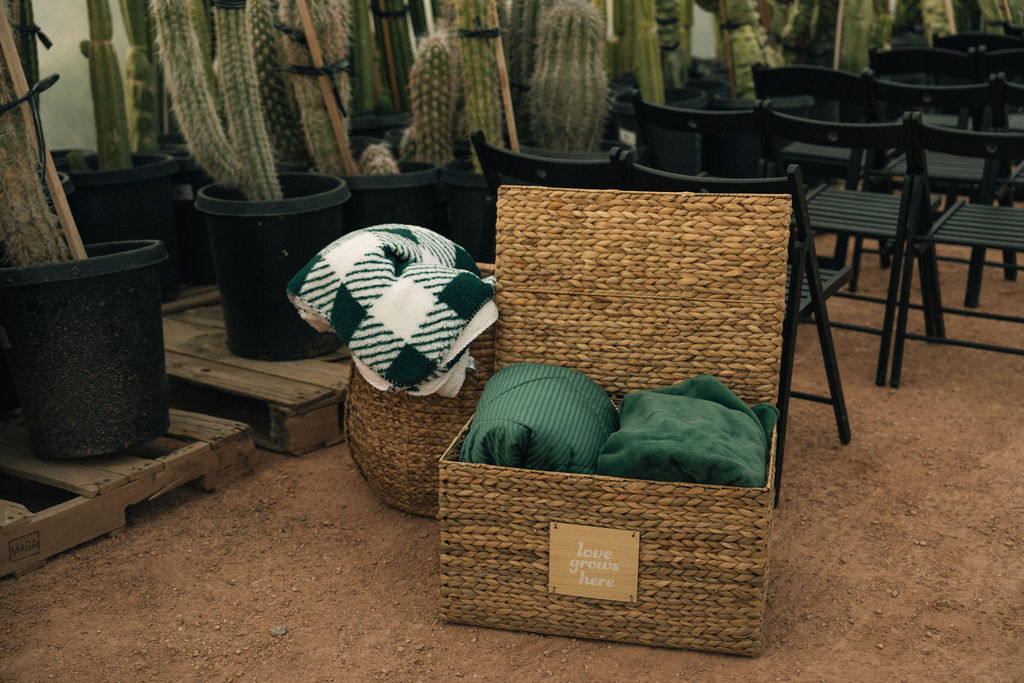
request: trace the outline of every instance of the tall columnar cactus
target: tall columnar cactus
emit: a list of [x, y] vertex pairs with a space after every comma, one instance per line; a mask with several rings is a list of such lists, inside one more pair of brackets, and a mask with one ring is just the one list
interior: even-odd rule
[[[71, 259], [70, 251], [60, 229], [58, 220], [49, 203], [40, 180], [39, 155], [34, 143], [35, 129], [27, 126], [19, 105], [0, 114], [0, 250], [7, 265], [26, 266]], [[0, 106], [15, 101], [16, 97], [10, 72], [6, 69], [0, 69]], [[0, 2], [0, 12], [7, 12], [6, 6]]]
[[[301, 120], [307, 148], [318, 172], [332, 174], [345, 175], [345, 163], [338, 141], [335, 137], [326, 103], [317, 77], [305, 74], [291, 73], [288, 78], [301, 114]], [[310, 14], [323, 57], [324, 64], [330, 66], [348, 58], [352, 14], [349, 0], [323, 0], [309, 5]], [[304, 44], [288, 38], [284, 43], [285, 60], [288, 65], [311, 66], [310, 52]], [[302, 24], [295, 0], [281, 0], [279, 11], [281, 23], [301, 30]], [[350, 107], [351, 89], [347, 72], [340, 70], [333, 74], [342, 108], [347, 113]]]
[[217, 76], [227, 127], [221, 125], [214, 94], [209, 86], [199, 42], [189, 5], [178, 0], [151, 0], [151, 9], [156, 22], [159, 53], [166, 76], [173, 108], [191, 152], [196, 161], [215, 181], [238, 189], [249, 200], [274, 200], [282, 197], [275, 170], [273, 153], [263, 116], [249, 24], [244, 0], [213, 0], [217, 54]]
[[157, 135], [158, 122], [157, 73], [152, 57], [147, 22], [147, 0], [120, 0], [121, 11], [130, 45], [125, 57], [125, 79], [127, 116], [131, 149], [135, 151], [153, 151], [158, 149]]
[[677, 88], [684, 86], [687, 80], [687, 73], [689, 62], [689, 54], [686, 47], [682, 44], [680, 30], [680, 5], [679, 0], [656, 0], [656, 24], [658, 40], [660, 50], [662, 70], [665, 87]]
[[586, 0], [563, 0], [545, 13], [539, 28], [536, 63], [528, 96], [528, 106], [536, 140], [541, 147], [562, 151], [592, 151], [597, 149], [610, 103], [608, 97], [608, 77], [604, 67], [605, 25], [595, 7]]
[[384, 70], [384, 83], [391, 91], [392, 100], [395, 111], [408, 111], [407, 79], [413, 60], [413, 49], [409, 35], [409, 21], [406, 10], [405, 0], [370, 0], [375, 24], [378, 50], [381, 56], [381, 65]]
[[[469, 131], [481, 129], [489, 141], [498, 144], [503, 140], [502, 121], [502, 105], [496, 53], [492, 39], [487, 37], [487, 32], [499, 29], [491, 23], [491, 4], [496, 0], [456, 0], [456, 24], [459, 30], [459, 46], [462, 87], [465, 104], [465, 123]], [[479, 163], [474, 156], [474, 166], [479, 172]]]
[[89, 62], [90, 83], [97, 140], [97, 162], [100, 171], [131, 167], [131, 148], [120, 65], [112, 42], [113, 26], [108, 0], [87, 0], [90, 40], [82, 42], [81, 47]]
[[655, 0], [629, 0], [633, 18], [628, 25], [631, 32], [629, 42], [634, 58], [634, 69], [641, 94], [646, 101], [663, 105], [665, 85], [656, 25]]
[[249, 13], [253, 34], [254, 49], [266, 122], [272, 145], [278, 158], [283, 161], [306, 164], [309, 160], [301, 125], [299, 110], [290, 86], [286, 81], [281, 70], [284, 60], [281, 34], [275, 26], [277, 18], [277, 0], [249, 0]]
[[369, 7], [360, 0], [352, 5], [352, 33], [351, 38], [352, 46], [350, 52], [352, 101], [353, 115], [374, 112], [379, 98], [380, 85], [371, 26]]
[[440, 166], [452, 160], [456, 99], [456, 67], [454, 54], [447, 40], [443, 35], [436, 33], [422, 39], [409, 78], [409, 84], [412, 121], [410, 132], [413, 158]]
[[508, 67], [510, 87], [519, 136], [530, 137], [532, 133], [526, 113], [526, 96], [533, 73], [538, 39], [537, 32], [541, 17], [555, 2], [555, 0], [511, 0], [508, 25], [504, 42], [508, 53]]

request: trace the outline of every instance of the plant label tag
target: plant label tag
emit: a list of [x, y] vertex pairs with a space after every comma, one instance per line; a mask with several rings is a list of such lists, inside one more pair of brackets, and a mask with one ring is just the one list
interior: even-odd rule
[[549, 555], [549, 592], [560, 594], [628, 602], [637, 602], [637, 588], [640, 533], [634, 531], [552, 522], [550, 526]]
[[620, 127], [618, 130], [619, 141], [628, 145], [635, 146], [637, 142], [637, 133], [634, 131]]
[[171, 194], [174, 201], [185, 202], [190, 202], [195, 200], [194, 191], [192, 185], [187, 183], [172, 184]]

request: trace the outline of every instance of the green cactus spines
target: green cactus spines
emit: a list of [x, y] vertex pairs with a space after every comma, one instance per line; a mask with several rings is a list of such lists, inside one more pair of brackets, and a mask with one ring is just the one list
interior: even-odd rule
[[586, 0], [563, 0], [544, 15], [539, 29], [536, 62], [527, 101], [535, 139], [541, 147], [562, 151], [592, 151], [597, 149], [610, 103], [608, 97], [608, 77], [604, 67], [605, 25], [597, 9]]
[[274, 26], [276, 19], [276, 2], [272, 0], [249, 0], [249, 11], [261, 95], [265, 110], [266, 123], [276, 155], [280, 160], [295, 163], [309, 163], [309, 158], [302, 130], [299, 111], [289, 84], [285, 81], [281, 68], [284, 64], [281, 34]]
[[[303, 74], [288, 74], [287, 78], [298, 106], [307, 149], [318, 172], [339, 175], [345, 175], [345, 163], [331, 124], [329, 112], [317, 77]], [[347, 59], [349, 52], [352, 14], [349, 0], [323, 0], [309, 6], [313, 27], [316, 33], [325, 66]], [[283, 42], [286, 63], [290, 65], [308, 66], [312, 64], [309, 50], [297, 41], [289, 39]], [[302, 25], [295, 0], [280, 0], [279, 17], [283, 24], [301, 29]], [[351, 94], [350, 80], [346, 71], [338, 71], [333, 74], [344, 112], [349, 113]]]
[[633, 15], [630, 27], [633, 33], [631, 42], [634, 53], [634, 69], [641, 94], [646, 101], [663, 105], [665, 85], [661, 64], [661, 59], [655, 20], [655, 0], [633, 0], [631, 3]]
[[369, 8], [365, 3], [357, 2], [352, 6], [352, 46], [350, 52], [350, 61], [352, 68], [351, 82], [353, 115], [373, 112], [379, 98], [379, 73], [374, 53], [374, 47]]
[[154, 151], [158, 149], [157, 137], [158, 127], [158, 78], [150, 46], [146, 0], [119, 0], [122, 16], [130, 46], [125, 58], [125, 84], [127, 116], [131, 149], [135, 151]]
[[363, 175], [387, 175], [400, 173], [400, 168], [392, 153], [385, 143], [375, 143], [367, 146], [360, 156], [358, 163], [358, 172]]
[[661, 63], [665, 88], [678, 88], [686, 85], [689, 62], [689, 54], [687, 48], [681, 40], [680, 5], [679, 0], [656, 0], [656, 12], [658, 41], [661, 55]]
[[87, 0], [90, 39], [81, 46], [88, 59], [96, 136], [98, 168], [103, 171], [131, 167], [131, 147], [120, 67], [112, 41], [113, 27], [108, 0]]
[[[71, 253], [59, 228], [58, 220], [49, 203], [40, 180], [39, 155], [34, 143], [35, 129], [27, 126], [19, 107], [0, 115], [0, 244], [5, 263], [15, 266], [27, 266], [71, 259]], [[10, 72], [6, 69], [0, 69], [0, 105], [16, 100]], [[0, 3], [0, 13], [8, 10]]]
[[421, 42], [409, 78], [409, 85], [412, 122], [410, 133], [413, 154], [416, 159], [442, 166], [453, 159], [453, 151], [456, 98], [456, 68], [454, 55], [448, 41], [439, 33], [425, 37]]
[[[456, 0], [455, 8], [457, 28], [469, 34], [460, 35], [458, 41], [460, 58], [465, 124], [469, 131], [481, 129], [488, 140], [498, 144], [503, 140], [501, 95], [496, 54], [492, 39], [474, 34], [482, 29], [496, 29], [490, 19], [490, 5], [496, 0]], [[479, 162], [474, 156], [473, 162], [475, 170], [480, 171]]]
[[413, 62], [413, 49], [409, 34], [409, 20], [406, 10], [405, 0], [370, 0], [374, 10], [373, 14], [379, 52], [381, 56], [381, 65], [384, 70], [383, 82], [391, 91], [392, 100], [395, 111], [405, 111], [409, 110], [407, 87], [408, 75]]
[[262, 116], [250, 31], [246, 14], [233, 3], [215, 9], [215, 23], [218, 41], [218, 78], [225, 105], [226, 128], [221, 124], [214, 93], [210, 87], [190, 5], [174, 0], [151, 0], [151, 8], [157, 29], [157, 43], [175, 114], [195, 161], [217, 182], [238, 189], [249, 200], [274, 200], [282, 197], [275, 172], [273, 154]]
[[214, 48], [213, 25], [213, 14], [210, 0], [190, 0], [190, 18], [199, 47], [199, 56], [208, 82], [208, 86], [216, 95], [217, 87], [213, 64]]
[[526, 95], [533, 72], [538, 37], [537, 33], [541, 15], [554, 4], [555, 0], [512, 0], [509, 10], [507, 36], [504, 41], [508, 56], [509, 81], [518, 132], [521, 137], [531, 137], [532, 133], [526, 111]]

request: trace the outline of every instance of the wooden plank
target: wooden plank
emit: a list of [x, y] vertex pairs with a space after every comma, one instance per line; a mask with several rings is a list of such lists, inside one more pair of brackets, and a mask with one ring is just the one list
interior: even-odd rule
[[207, 306], [188, 309], [172, 313], [168, 317], [184, 322], [187, 322], [199, 326], [224, 329], [225, 325], [222, 310], [220, 306]]
[[14, 502], [0, 499], [0, 526], [4, 527], [10, 525], [19, 520], [31, 516], [31, 512], [21, 504]]
[[125, 483], [125, 479], [108, 471], [97, 469], [87, 464], [82, 464], [77, 460], [42, 460], [32, 455], [30, 440], [26, 429], [4, 423], [0, 425], [0, 472], [37, 482], [89, 497], [94, 497], [104, 490], [108, 490]]
[[335, 362], [348, 356], [347, 351], [311, 359], [292, 361], [263, 361], [244, 358], [232, 354], [225, 346], [225, 333], [194, 325], [177, 319], [164, 317], [164, 343], [167, 350], [203, 359], [214, 360], [235, 368], [318, 386], [336, 392], [344, 392], [347, 388], [350, 375], [350, 363]]
[[273, 450], [283, 450], [294, 455], [306, 453], [340, 441], [342, 437], [338, 405], [330, 405], [298, 415], [279, 411], [272, 411], [269, 441], [264, 445], [257, 437], [257, 443]]
[[252, 372], [214, 360], [200, 358], [168, 350], [166, 354], [167, 373], [169, 377], [216, 389], [226, 393], [255, 398], [264, 401], [286, 405], [296, 408], [310, 408], [326, 402], [338, 402], [338, 391], [259, 372]]
[[220, 302], [220, 293], [217, 284], [181, 288], [181, 293], [175, 300], [162, 304], [162, 311], [164, 315], [174, 313], [193, 308], [210, 306]]
[[238, 421], [229, 420], [200, 413], [172, 408], [170, 412], [170, 426], [167, 433], [171, 436], [188, 439], [200, 440], [215, 445], [228, 440], [243, 439], [250, 430], [249, 425]]

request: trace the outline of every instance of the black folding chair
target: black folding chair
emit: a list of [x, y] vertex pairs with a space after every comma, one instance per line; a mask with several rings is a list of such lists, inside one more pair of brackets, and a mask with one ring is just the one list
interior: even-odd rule
[[993, 34], [980, 31], [963, 31], [954, 35], [938, 36], [933, 37], [933, 47], [967, 52], [970, 48], [984, 47], [990, 50], [998, 50], [1024, 47], [1024, 40], [1017, 36], [1001, 34]]
[[[685, 168], [694, 168], [705, 172], [725, 168], [724, 159], [716, 158], [728, 154], [728, 165], [734, 172], [727, 174], [731, 177], [759, 177], [764, 175], [764, 157], [760, 132], [760, 116], [753, 105], [747, 109], [724, 110], [688, 109], [659, 105], [647, 102], [637, 92], [633, 101], [637, 124], [639, 159], [654, 168], [675, 173], [685, 173]], [[676, 159], [670, 150], [681, 148], [676, 142], [682, 136], [699, 136], [699, 159], [695, 165], [692, 160]]]
[[[1016, 49], [998, 50], [994, 51], [986, 50], [980, 50], [977, 55], [979, 72], [986, 78], [1002, 74], [1009, 86], [1024, 85], [1024, 47]], [[996, 130], [1004, 129], [1011, 131], [1024, 132], [1024, 106], [1019, 100], [1015, 101], [1011, 99], [1006, 102], [1008, 109], [1008, 115], [1001, 128], [995, 125]]]
[[[776, 462], [776, 492], [780, 489], [782, 466], [790, 397], [827, 403], [832, 406], [841, 444], [850, 443], [851, 432], [825, 300], [837, 291], [849, 277], [851, 270], [847, 267], [836, 270], [819, 268], [807, 212], [806, 195], [802, 175], [798, 166], [790, 165], [785, 176], [768, 178], [747, 178], [743, 179], [680, 175], [637, 164], [627, 155], [620, 155], [618, 161], [624, 187], [635, 190], [727, 193], [786, 194], [792, 197], [793, 223], [789, 252], [786, 308], [777, 406], [780, 410]], [[816, 325], [828, 383], [828, 396], [793, 391], [791, 387], [796, 337], [799, 323], [812, 317]]]
[[[578, 155], [537, 154], [517, 152], [488, 143], [482, 129], [471, 132], [471, 141], [488, 187], [488, 195], [485, 199], [485, 224], [492, 226], [496, 223], [496, 206], [498, 187], [503, 184], [536, 185], [569, 188], [613, 189], [619, 187], [620, 177], [609, 156], [582, 157]], [[493, 255], [493, 234], [484, 252]]]
[[876, 76], [929, 85], [936, 85], [978, 82], [976, 59], [965, 51], [923, 46], [909, 46], [882, 50], [873, 47], [869, 49], [869, 68]]
[[[1000, 352], [1024, 355], [1024, 349], [951, 338], [946, 335], [943, 314], [947, 313], [972, 317], [1024, 323], [1024, 317], [1005, 315], [973, 310], [942, 307], [936, 272], [934, 288], [922, 290], [926, 306], [931, 305], [938, 316], [932, 328], [923, 335], [909, 333], [907, 329], [910, 285], [915, 259], [919, 262], [919, 270], [923, 272], [933, 267], [930, 261], [921, 261], [921, 255], [934, 250], [935, 245], [953, 245], [969, 247], [972, 253], [970, 279], [974, 279], [976, 288], [980, 287], [980, 273], [986, 249], [997, 249], [1009, 253], [1024, 251], [1024, 209], [996, 204], [1002, 182], [999, 162], [1024, 159], [1024, 136], [1014, 133], [986, 131], [966, 131], [918, 123], [911, 126], [915, 148], [932, 152], [936, 151], [985, 159], [985, 174], [975, 201], [957, 201], [932, 223], [922, 223], [917, 230], [911, 230], [908, 239], [908, 256], [901, 284], [900, 305], [893, 355], [893, 364], [890, 385], [899, 386], [905, 342], [908, 338]], [[999, 266], [1019, 270], [1023, 267], [1003, 261]]]
[[[897, 298], [907, 235], [916, 229], [921, 217], [916, 204], [924, 200], [921, 187], [923, 165], [911, 144], [904, 121], [865, 123], [825, 122], [771, 111], [770, 100], [761, 104], [765, 115], [765, 136], [770, 160], [780, 164], [782, 158], [777, 146], [780, 140], [798, 140], [808, 143], [848, 150], [849, 160], [844, 189], [823, 184], [808, 193], [808, 211], [812, 230], [836, 233], [839, 237], [875, 238], [892, 260], [886, 296], [878, 297], [842, 291], [836, 294], [882, 304], [883, 316], [880, 328], [833, 322], [832, 326], [880, 335], [875, 383], [883, 385], [886, 379], [891, 341], [898, 303]], [[874, 170], [873, 165], [878, 153], [895, 149], [907, 154], [908, 168], [901, 180], [901, 190], [898, 195], [864, 190]], [[925, 309], [925, 322], [928, 330], [932, 329], [932, 310]], [[919, 112], [905, 113], [904, 118], [920, 118]], [[931, 272], [923, 269], [925, 276]]]

